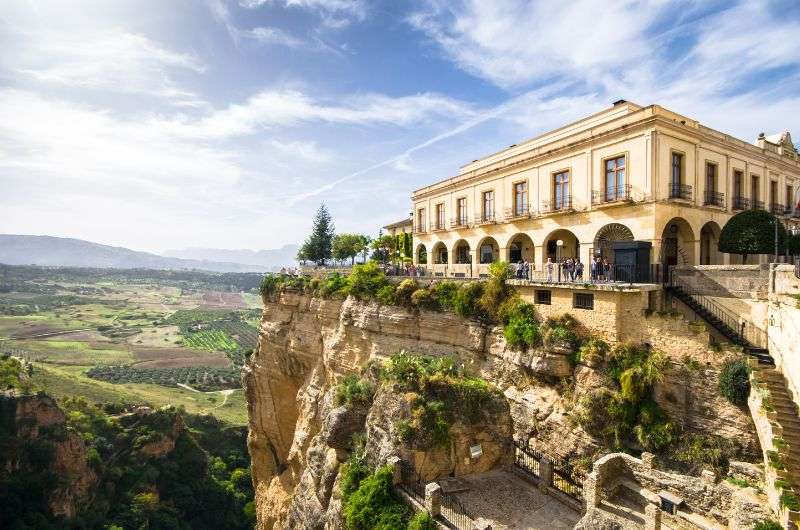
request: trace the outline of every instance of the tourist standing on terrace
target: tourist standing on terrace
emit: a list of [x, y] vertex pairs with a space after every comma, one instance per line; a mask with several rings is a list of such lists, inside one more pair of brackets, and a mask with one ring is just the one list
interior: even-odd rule
[[547, 273], [547, 280], [548, 282], [552, 282], [553, 278], [553, 269], [554, 265], [551, 258], [549, 257], [548, 257], [546, 265]]

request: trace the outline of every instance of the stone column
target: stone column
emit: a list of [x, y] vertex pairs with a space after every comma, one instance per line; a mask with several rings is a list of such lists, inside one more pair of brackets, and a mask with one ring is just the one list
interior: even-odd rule
[[587, 243], [580, 243], [579, 256], [580, 260], [584, 265], [584, 280], [591, 276], [591, 270], [590, 266], [591, 254], [590, 252], [595, 242], [591, 241]]
[[546, 455], [540, 460], [539, 467], [539, 473], [540, 477], [539, 484], [539, 489], [544, 493], [546, 493], [548, 489], [552, 487], [553, 483], [553, 463]]
[[597, 482], [596, 474], [593, 472], [588, 475], [584, 481], [583, 486], [583, 490], [587, 511], [593, 508], [600, 506], [601, 498]]
[[655, 504], [649, 503], [645, 508], [645, 530], [661, 530], [661, 512], [659, 507]]
[[641, 455], [641, 459], [643, 466], [647, 469], [653, 469], [654, 465], [654, 454], [647, 452], [643, 452]]
[[425, 487], [425, 508], [432, 517], [438, 517], [441, 512], [441, 497], [442, 495], [441, 488], [438, 483], [433, 482], [427, 484]]

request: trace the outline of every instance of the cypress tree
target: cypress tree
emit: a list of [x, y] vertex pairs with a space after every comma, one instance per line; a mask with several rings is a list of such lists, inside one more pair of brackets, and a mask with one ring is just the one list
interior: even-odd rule
[[307, 258], [313, 261], [319, 265], [324, 265], [326, 260], [331, 259], [332, 255], [332, 244], [334, 236], [334, 227], [332, 219], [324, 203], [320, 205], [315, 215], [311, 234], [302, 247], [306, 250]]

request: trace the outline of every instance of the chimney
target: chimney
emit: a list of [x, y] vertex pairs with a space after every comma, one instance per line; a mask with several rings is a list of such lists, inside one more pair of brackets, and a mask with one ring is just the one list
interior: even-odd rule
[[613, 102], [612, 106], [615, 107], [622, 104], [626, 103], [628, 102], [624, 99], [620, 99]]

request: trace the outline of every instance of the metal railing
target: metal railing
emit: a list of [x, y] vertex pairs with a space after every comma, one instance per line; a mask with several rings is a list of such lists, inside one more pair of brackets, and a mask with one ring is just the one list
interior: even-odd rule
[[778, 215], [780, 216], [784, 215], [785, 210], [785, 206], [783, 204], [777, 203], [770, 203], [770, 212], [774, 215]]
[[794, 271], [795, 276], [800, 279], [800, 258], [795, 258]]
[[583, 500], [583, 488], [582, 481], [565, 467], [554, 463], [553, 476], [553, 484], [554, 488], [569, 496], [581, 501]]
[[536, 478], [540, 478], [540, 462], [544, 455], [541, 453], [515, 440], [514, 443], [515, 448], [514, 463], [516, 467]]
[[450, 224], [450, 228], [465, 228], [469, 226], [468, 218], [465, 216], [461, 216], [463, 217], [455, 218], [451, 219]]
[[673, 183], [670, 187], [670, 193], [669, 197], [672, 199], [692, 200], [692, 185], [677, 184]]
[[520, 208], [514, 207], [505, 209], [504, 215], [504, 219], [507, 221], [518, 219], [527, 218], [531, 216], [527, 202]]
[[496, 221], [494, 212], [487, 214], [479, 214], [475, 215], [474, 220], [476, 225], [485, 224], [495, 223]]
[[763, 210], [765, 209], [765, 205], [764, 201], [756, 200], [751, 200], [751, 208], [755, 210]]
[[413, 233], [416, 234], [422, 234], [427, 232], [426, 226], [427, 225], [424, 224], [420, 225], [415, 225], [414, 228]]
[[677, 288], [693, 300], [712, 317], [718, 320], [738, 341], [747, 343], [751, 346], [759, 348], [768, 348], [768, 342], [766, 333], [752, 324], [748, 325], [746, 321], [740, 319], [739, 315], [726, 308], [710, 296], [698, 292], [689, 282], [675, 274], [674, 269], [670, 275], [669, 283], [670, 287]]
[[541, 213], [548, 213], [572, 210], [573, 208], [573, 201], [571, 195], [566, 195], [555, 199], [542, 201], [542, 206]]
[[620, 186], [613, 186], [607, 187], [603, 190], [592, 190], [592, 205], [618, 202], [623, 201], [629, 201], [631, 198], [631, 185], [624, 185]]
[[704, 205], [709, 205], [721, 207], [725, 207], [725, 193], [707, 190], [706, 189], [704, 197]]
[[552, 272], [548, 270], [547, 264], [542, 265], [542, 270], [529, 270], [528, 274], [518, 278], [516, 272], [512, 273], [511, 279], [526, 279], [532, 281], [560, 284], [586, 283], [591, 284], [614, 283], [660, 283], [664, 281], [661, 264], [651, 264], [647, 266], [611, 264], [606, 268], [602, 264], [598, 264], [593, 272], [591, 263], [584, 264], [583, 273], [579, 275], [576, 266], [568, 267], [563, 263], [553, 263]]
[[414, 471], [413, 467], [406, 461], [400, 461], [401, 480], [398, 485], [405, 493], [422, 505], [425, 505], [425, 484]]
[[732, 205], [733, 209], [738, 210], [746, 210], [750, 209], [750, 200], [747, 198], [739, 196], [733, 198]]
[[475, 518], [454, 494], [442, 492], [441, 497], [440, 514], [446, 525], [451, 528], [458, 530], [472, 530]]

